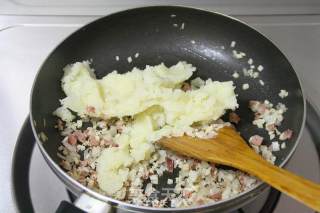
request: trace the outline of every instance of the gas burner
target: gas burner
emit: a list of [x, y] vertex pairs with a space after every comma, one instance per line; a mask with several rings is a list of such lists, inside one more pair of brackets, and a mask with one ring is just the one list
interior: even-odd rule
[[[61, 201], [66, 200], [73, 202], [77, 197], [67, 190], [64, 190], [64, 186], [49, 168], [42, 157], [38, 149], [34, 149], [35, 145], [35, 141], [28, 118], [27, 118], [21, 130], [17, 141], [14, 154], [12, 168], [12, 188], [18, 212], [54, 212]], [[308, 156], [308, 161], [313, 162], [319, 162], [320, 156], [320, 134], [317, 130], [320, 123], [320, 116], [316, 109], [307, 101], [307, 118], [303, 136], [295, 154], [292, 157], [286, 167], [287, 168], [305, 177], [319, 182], [320, 166], [316, 163], [312, 166], [305, 167], [303, 163], [298, 163], [304, 161]], [[297, 212], [304, 213], [311, 213], [313, 211], [303, 206], [272, 188], [267, 188], [256, 200], [237, 210], [231, 213], [277, 213], [286, 212], [286, 206], [291, 205], [297, 206]], [[43, 184], [43, 188], [38, 186]]]

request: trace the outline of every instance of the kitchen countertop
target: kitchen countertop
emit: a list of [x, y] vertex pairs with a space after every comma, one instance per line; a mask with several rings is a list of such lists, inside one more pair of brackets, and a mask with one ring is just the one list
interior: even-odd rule
[[[1, 199], [0, 212], [14, 212], [14, 204], [10, 195], [11, 193], [10, 185], [11, 161], [15, 142], [23, 122], [27, 115], [29, 110], [29, 97], [33, 80], [41, 64], [56, 45], [72, 32], [84, 24], [89, 22], [100, 16], [68, 16], [64, 17], [52, 16], [45, 16], [40, 18], [37, 16], [26, 16], [0, 15], [0, 66], [1, 70], [0, 85], [0, 97], [1, 99], [0, 110], [3, 114], [3, 118], [0, 124], [0, 137], [2, 145], [0, 151], [0, 170], [3, 171], [0, 180], [4, 185], [1, 190], [0, 201]], [[312, 100], [316, 106], [320, 107], [320, 88], [319, 84], [320, 76], [320, 15], [308, 15], [290, 16], [239, 16], [237, 17], [256, 27], [274, 41], [287, 56], [302, 79], [304, 89], [308, 97], [312, 96]]]

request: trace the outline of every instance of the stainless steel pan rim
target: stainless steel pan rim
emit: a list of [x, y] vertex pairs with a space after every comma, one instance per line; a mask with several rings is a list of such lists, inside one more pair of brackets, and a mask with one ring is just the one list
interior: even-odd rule
[[[214, 210], [225, 209], [225, 207], [232, 207], [236, 203], [243, 203], [247, 200], [251, 200], [258, 194], [265, 189], [268, 185], [260, 181], [258, 184], [251, 189], [243, 192], [231, 198], [220, 201], [214, 203], [203, 205], [195, 207], [185, 208], [159, 208], [140, 206], [135, 205], [131, 204], [108, 197], [98, 193], [84, 186], [72, 178], [63, 171], [61, 167], [54, 162], [48, 154], [43, 146], [41, 141], [38, 136], [34, 125], [34, 121], [32, 113], [30, 113], [30, 121], [32, 128], [33, 133], [35, 137], [39, 148], [46, 161], [50, 167], [55, 173], [67, 186], [71, 191], [78, 194], [81, 193], [85, 193], [118, 208], [129, 210], [133, 212], [138, 211], [147, 211], [156, 212], [160, 211], [169, 212], [176, 211], [174, 212], [189, 211], [191, 212], [196, 211], [205, 211]], [[306, 116], [306, 102], [303, 88], [298, 73], [293, 69], [298, 79], [300, 86], [302, 94], [303, 102], [303, 113], [302, 124], [295, 144], [291, 151], [281, 163], [278, 167], [283, 167], [288, 161], [291, 157], [296, 149], [297, 146], [300, 141], [305, 124]], [[200, 8], [192, 7], [169, 5], [175, 7], [194, 9], [212, 13], [221, 16], [234, 20], [243, 24], [255, 31], [264, 37], [268, 40], [273, 44], [272, 40], [268, 38], [256, 29], [242, 21], [233, 17], [218, 12], [214, 12]], [[107, 16], [122, 12], [130, 11], [132, 10], [151, 7], [158, 7], [169, 6], [167, 5], [160, 5], [156, 6], [139, 7], [113, 13], [112, 13]], [[46, 61], [54, 50], [53, 50], [44, 61], [40, 67], [36, 75], [35, 79], [37, 79], [41, 69]], [[32, 109], [32, 95], [36, 81], [34, 81], [33, 84], [30, 97], [30, 109]], [[77, 31], [82, 29], [87, 25], [95, 22], [99, 20], [104, 18], [104, 16], [87, 24], [83, 27], [76, 30]], [[285, 57], [286, 55], [282, 51], [278, 49]]]

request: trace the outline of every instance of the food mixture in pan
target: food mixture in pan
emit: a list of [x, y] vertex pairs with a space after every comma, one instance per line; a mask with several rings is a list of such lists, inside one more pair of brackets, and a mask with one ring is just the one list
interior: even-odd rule
[[[162, 137], [179, 136], [186, 134], [194, 137], [207, 138], [213, 138], [219, 128], [236, 124], [241, 120], [235, 112], [229, 113], [229, 123], [219, 119], [228, 110], [233, 111], [238, 107], [233, 81], [222, 82], [197, 78], [190, 80], [196, 68], [185, 62], [178, 62], [175, 66], [167, 67], [163, 64], [155, 66], [148, 66], [143, 70], [135, 68], [131, 71], [121, 75], [115, 71], [100, 79], [96, 79], [94, 70], [90, 66], [88, 61], [74, 63], [65, 67], [62, 82], [62, 88], [67, 96], [61, 100], [61, 106], [54, 113], [58, 118], [56, 127], [64, 138], [57, 154], [61, 160], [60, 164], [67, 173], [82, 184], [98, 192], [126, 202], [138, 205], [157, 207], [184, 207], [195, 206], [230, 198], [253, 187], [258, 182], [256, 178], [238, 170], [234, 170], [183, 156], [164, 149], [157, 145], [156, 141]], [[273, 106], [270, 102], [250, 101], [250, 108], [256, 114], [253, 124], [266, 129], [274, 142], [269, 146], [264, 145], [262, 136], [256, 135], [252, 136], [249, 141], [252, 148], [273, 164], [276, 159], [272, 152], [285, 148], [285, 142], [280, 143], [275, 140], [287, 141], [293, 135], [291, 130], [280, 132], [278, 128], [283, 118], [283, 113], [287, 110], [284, 104]], [[282, 91], [281, 96], [289, 95]]]

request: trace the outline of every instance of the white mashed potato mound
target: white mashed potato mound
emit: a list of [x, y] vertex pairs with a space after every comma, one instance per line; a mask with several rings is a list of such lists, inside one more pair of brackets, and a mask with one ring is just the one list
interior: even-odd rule
[[[100, 188], [110, 195], [114, 195], [121, 189], [129, 174], [130, 166], [143, 160], [149, 159], [154, 150], [153, 142], [165, 136], [179, 136], [193, 129], [191, 125], [196, 122], [216, 120], [224, 114], [227, 109], [235, 110], [238, 106], [232, 81], [220, 82], [209, 79], [201, 83], [197, 78], [197, 88], [186, 92], [180, 89], [182, 83], [191, 77], [196, 68], [185, 62], [179, 62], [175, 65], [168, 68], [163, 63], [156, 66], [148, 66], [143, 70], [136, 68], [124, 74], [120, 74], [114, 71], [101, 79], [96, 79], [88, 61], [75, 63], [64, 68], [65, 73], [61, 83], [66, 96], [61, 102], [63, 110], [69, 109], [75, 112], [80, 116], [89, 116], [106, 118], [115, 117], [121, 118], [125, 116], [133, 116], [133, 121], [130, 126], [126, 126], [122, 133], [116, 136], [115, 141], [120, 147], [109, 149], [104, 149], [97, 161], [97, 180]], [[64, 112], [55, 114], [61, 116], [63, 120], [70, 120], [70, 115]], [[68, 118], [62, 117], [66, 114]]]

